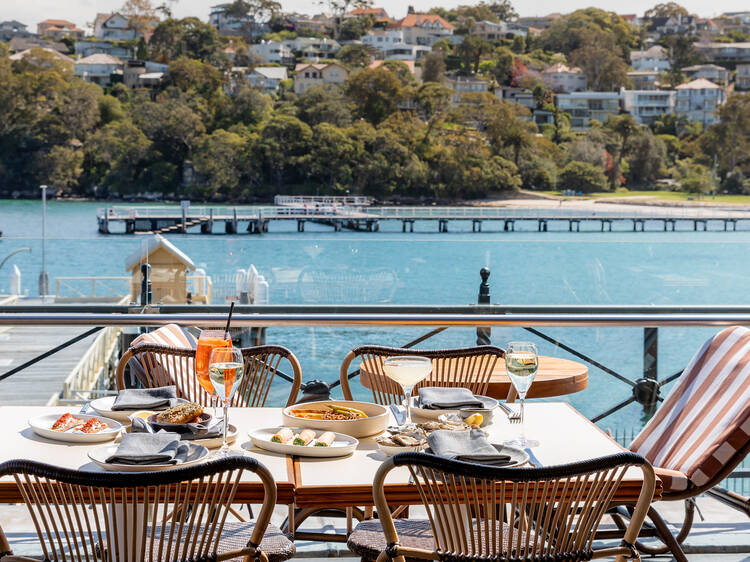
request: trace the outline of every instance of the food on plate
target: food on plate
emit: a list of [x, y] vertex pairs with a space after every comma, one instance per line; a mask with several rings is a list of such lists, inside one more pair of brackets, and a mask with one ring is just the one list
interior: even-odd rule
[[479, 427], [482, 423], [484, 419], [482, 414], [476, 413], [468, 417], [464, 421], [467, 425]]
[[315, 440], [314, 446], [319, 447], [330, 447], [333, 443], [335, 439], [335, 434], [329, 431], [324, 433], [319, 437]]
[[201, 416], [203, 412], [203, 406], [190, 402], [186, 402], [167, 409], [157, 414], [156, 421], [161, 423], [178, 424], [182, 424], [191, 423]]
[[270, 440], [272, 442], [285, 444], [290, 442], [293, 439], [294, 435], [293, 431], [290, 429], [285, 427], [280, 429], [277, 433], [272, 436]]
[[355, 408], [333, 404], [325, 404], [323, 409], [296, 409], [290, 410], [290, 415], [303, 419], [324, 420], [348, 420], [363, 419], [369, 417], [364, 412]]
[[473, 427], [463, 421], [455, 421], [447, 420], [445, 421], [429, 421], [417, 424], [417, 427], [428, 433], [437, 430], [461, 431], [470, 429]]
[[422, 445], [426, 442], [426, 436], [424, 432], [418, 429], [413, 431], [402, 432], [395, 428], [393, 428], [382, 435], [375, 438], [376, 442], [382, 445], [390, 447], [418, 447]]
[[316, 434], [313, 430], [305, 429], [296, 436], [293, 440], [293, 445], [305, 446], [309, 444], [315, 438]]
[[92, 434], [97, 433], [110, 427], [105, 423], [96, 418], [91, 418], [81, 426], [75, 430], [87, 434]]
[[50, 429], [54, 431], [64, 432], [71, 428], [79, 426], [85, 423], [83, 419], [77, 418], [73, 416], [69, 413], [65, 413], [59, 418], [54, 422]]

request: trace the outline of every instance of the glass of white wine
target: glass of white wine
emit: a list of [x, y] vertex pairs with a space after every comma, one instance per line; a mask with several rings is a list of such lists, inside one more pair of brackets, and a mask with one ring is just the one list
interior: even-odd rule
[[505, 354], [506, 368], [510, 379], [515, 388], [520, 400], [520, 437], [516, 440], [507, 443], [523, 448], [539, 446], [539, 441], [526, 440], [524, 424], [524, 406], [527, 393], [535, 377], [538, 367], [538, 356], [536, 346], [530, 342], [509, 342]]
[[219, 347], [213, 349], [210, 356], [208, 370], [210, 380], [219, 399], [223, 404], [223, 443], [216, 456], [220, 457], [231, 455], [227, 440], [228, 424], [228, 406], [244, 374], [242, 353], [240, 349], [232, 347]]
[[429, 358], [420, 356], [393, 356], [385, 359], [383, 366], [384, 371], [387, 376], [402, 387], [406, 398], [406, 413], [402, 429], [407, 429], [415, 427], [411, 422], [410, 407], [411, 397], [414, 386], [425, 379], [432, 372], [432, 363]]

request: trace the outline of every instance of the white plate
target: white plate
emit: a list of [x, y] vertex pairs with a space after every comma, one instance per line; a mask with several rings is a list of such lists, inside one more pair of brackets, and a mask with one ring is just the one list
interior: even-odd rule
[[[331, 446], [327, 447], [316, 447], [311, 444], [306, 446], [270, 442], [271, 437], [281, 429], [281, 427], [257, 429], [248, 433], [254, 445], [265, 450], [282, 454], [311, 457], [338, 457], [348, 455], [354, 452], [359, 442], [356, 438], [340, 433], [335, 433], [335, 439]], [[302, 431], [302, 428], [289, 428], [295, 433]], [[320, 430], [316, 432], [316, 437], [325, 432]]]
[[123, 427], [119, 422], [105, 417], [93, 415], [78, 414], [70, 413], [75, 417], [86, 421], [90, 419], [95, 418], [110, 426], [108, 428], [96, 433], [88, 434], [83, 433], [72, 430], [68, 430], [64, 432], [51, 430], [52, 425], [64, 414], [49, 414], [36, 417], [28, 420], [29, 425], [36, 434], [42, 437], [63, 442], [94, 443], [108, 441], [114, 439]]
[[[300, 427], [339, 433], [357, 438], [380, 434], [385, 430], [390, 419], [388, 408], [377, 404], [366, 402], [339, 400], [327, 400], [323, 401], [303, 403], [287, 407], [282, 411], [283, 424], [288, 427]], [[342, 405], [362, 410], [369, 417], [360, 419], [346, 420], [314, 420], [297, 417], [290, 414], [291, 409], [323, 409], [325, 404]]]
[[[220, 434], [218, 437], [207, 438], [203, 439], [197, 439], [185, 440], [192, 443], [204, 446], [210, 449], [221, 447], [223, 443], [223, 438]], [[230, 444], [236, 441], [238, 433], [237, 427], [230, 423], [228, 427], [227, 440]]]
[[[500, 454], [508, 454], [511, 458], [509, 464], [503, 466], [502, 468], [520, 466], [529, 461], [529, 455], [523, 450], [517, 447], [503, 444], [497, 444], [493, 443], [492, 446], [496, 448]], [[428, 448], [426, 452], [431, 452]]]
[[107, 463], [105, 460], [115, 453], [118, 445], [100, 447], [89, 452], [88, 456], [92, 461], [105, 470], [121, 472], [147, 472], [151, 471], [164, 470], [192, 465], [202, 462], [207, 459], [209, 452], [206, 447], [192, 443], [188, 443], [190, 447], [186, 461], [175, 464], [132, 465], [126, 464]]
[[[130, 416], [137, 412], [145, 410], [144, 408], [140, 408], [133, 410], [112, 410], [112, 407], [117, 396], [108, 396], [90, 401], [90, 406], [100, 415], [114, 419], [122, 423], [129, 424], [130, 422]], [[162, 408], [158, 409], [151, 409], [156, 412], [167, 408]], [[179, 401], [180, 402], [187, 401], [180, 399]]]
[[[413, 396], [411, 400], [411, 413], [422, 418], [429, 419], [438, 419], [440, 415], [447, 414], [458, 414], [459, 409], [424, 409], [419, 407], [419, 400], [418, 396]], [[474, 396], [485, 404], [485, 409], [492, 410], [497, 407], [498, 403], [496, 399], [490, 397], [479, 395]], [[477, 413], [482, 413], [480, 409], [472, 409], [472, 412]]]

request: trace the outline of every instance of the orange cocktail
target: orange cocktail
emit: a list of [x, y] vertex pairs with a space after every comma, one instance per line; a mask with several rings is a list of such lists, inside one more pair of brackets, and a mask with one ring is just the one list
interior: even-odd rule
[[196, 355], [196, 372], [199, 382], [206, 392], [210, 395], [214, 394], [214, 388], [209, 377], [209, 359], [214, 348], [232, 347], [232, 342], [228, 333], [221, 330], [203, 330], [200, 335], [197, 346]]

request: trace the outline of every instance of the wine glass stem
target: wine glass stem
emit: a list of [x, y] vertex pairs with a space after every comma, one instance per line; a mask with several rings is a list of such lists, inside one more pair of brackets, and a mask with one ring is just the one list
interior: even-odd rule
[[525, 431], [525, 411], [524, 407], [525, 403], [525, 397], [520, 397], [520, 441], [524, 444], [526, 440]]
[[227, 438], [228, 428], [228, 401], [224, 399], [223, 408], [223, 439], [222, 450], [227, 450], [228, 448]]
[[411, 424], [410, 403], [411, 401], [412, 387], [408, 387], [404, 389], [406, 401], [405, 406], [405, 413], [404, 426], [410, 426]]

